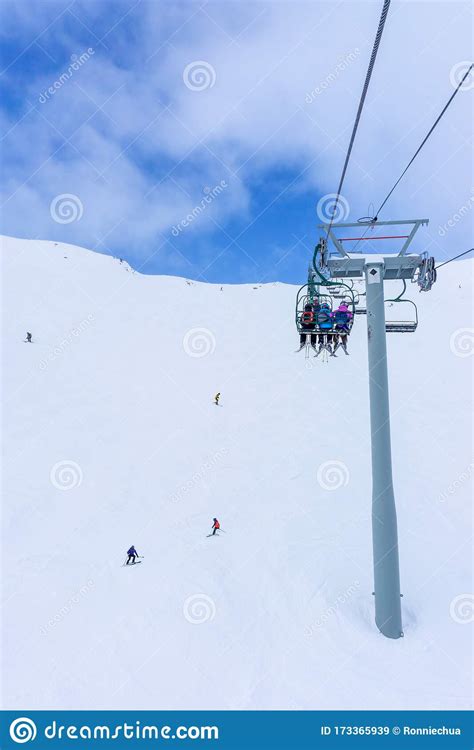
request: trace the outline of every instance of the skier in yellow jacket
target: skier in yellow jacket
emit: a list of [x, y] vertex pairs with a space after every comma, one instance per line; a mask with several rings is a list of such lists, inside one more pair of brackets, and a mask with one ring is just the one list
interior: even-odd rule
[[214, 397], [214, 399], [215, 405], [219, 405], [220, 393], [219, 391]]

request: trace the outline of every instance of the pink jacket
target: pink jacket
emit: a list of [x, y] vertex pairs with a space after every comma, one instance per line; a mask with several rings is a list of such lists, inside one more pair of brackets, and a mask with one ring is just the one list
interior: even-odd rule
[[352, 312], [351, 312], [348, 307], [345, 303], [341, 303], [343, 304], [340, 304], [336, 312], [338, 311], [347, 313], [348, 315], [348, 319], [351, 320], [353, 316]]

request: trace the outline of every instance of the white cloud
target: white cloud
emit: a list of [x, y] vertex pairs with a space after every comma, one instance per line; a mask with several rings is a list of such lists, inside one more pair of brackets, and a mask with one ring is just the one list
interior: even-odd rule
[[[214, 220], [223, 225], [230, 216], [251, 219], [251, 195], [275, 169], [293, 170], [299, 175], [291, 191], [312, 190], [315, 199], [336, 189], [380, 13], [380, 3], [292, 3], [241, 4], [177, 5], [150, 3], [139, 5], [104, 40], [109, 50], [90, 38], [96, 54], [47, 102], [39, 105], [37, 96], [54, 81], [55, 74], [29, 72], [24, 96], [36, 109], [14, 128], [16, 118], [8, 118], [5, 157], [9, 178], [3, 192], [6, 232], [25, 235], [25, 214], [31, 235], [58, 236], [91, 246], [106, 234], [109, 246], [118, 252], [133, 245], [135, 257], [145, 259], [161, 233], [165, 235], [201, 199], [203, 188], [226, 178], [230, 186], [190, 231], [212, 231]], [[354, 220], [368, 212], [370, 203], [380, 201], [394, 182], [452, 92], [451, 67], [470, 56], [470, 5], [464, 2], [426, 3], [392, 3], [344, 189]], [[426, 216], [431, 218], [432, 251], [440, 255], [463, 251], [469, 240], [469, 219], [461, 221], [441, 240], [436, 228], [470, 198], [472, 181], [469, 163], [471, 128], [470, 93], [461, 91], [430, 141], [397, 190], [381, 218]], [[83, 218], [63, 235], [52, 225], [48, 207], [52, 196], [66, 192], [78, 194], [85, 205]], [[192, 91], [183, 84], [183, 69], [194, 60], [204, 60], [215, 70], [215, 84], [205, 91]], [[51, 9], [46, 12], [40, 2], [36, 26], [31, 14], [10, 7], [25, 43], [51, 20]], [[47, 49], [55, 40], [59, 49], [78, 54], [83, 50], [63, 24], [68, 12], [41, 39]], [[73, 5], [74, 15], [98, 22], [100, 3]], [[121, 5], [115, 16], [123, 16], [131, 6]], [[8, 72], [9, 81], [16, 75], [14, 64]], [[132, 43], [139, 33], [139, 49]]]

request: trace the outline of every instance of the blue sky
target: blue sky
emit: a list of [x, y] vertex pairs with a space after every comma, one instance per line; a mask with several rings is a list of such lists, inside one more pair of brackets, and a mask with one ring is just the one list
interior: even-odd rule
[[[143, 272], [173, 274], [214, 282], [303, 281], [321, 218], [327, 217], [328, 196], [336, 190], [380, 12], [382, 2], [169, 2], [77, 0], [70, 2], [15, 1], [2, 3], [1, 119], [4, 178], [2, 186], [2, 230], [4, 234], [69, 242], [121, 257]], [[393, 0], [344, 189], [340, 219], [352, 222], [374, 210], [398, 176], [452, 92], [472, 55], [470, 28], [472, 10], [469, 2], [397, 2]], [[469, 81], [379, 218], [431, 218], [416, 248], [444, 259], [468, 249], [471, 240], [474, 197], [471, 167], [472, 85]]]

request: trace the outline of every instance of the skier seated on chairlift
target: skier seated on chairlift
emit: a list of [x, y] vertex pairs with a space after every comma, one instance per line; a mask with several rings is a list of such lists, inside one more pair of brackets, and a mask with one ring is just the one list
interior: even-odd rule
[[323, 350], [327, 350], [331, 355], [332, 352], [329, 340], [327, 335], [333, 328], [333, 316], [330, 305], [327, 303], [322, 303], [317, 317], [318, 337], [318, 341], [319, 347], [316, 356], [318, 356]]
[[128, 558], [126, 564], [128, 565], [132, 560], [132, 564], [135, 564], [136, 559], [138, 556], [138, 554], [133, 544], [127, 552]]
[[334, 328], [336, 332], [335, 345], [331, 356], [335, 356], [337, 349], [341, 347], [346, 355], [348, 355], [347, 346], [347, 339], [350, 332], [350, 325], [352, 318], [352, 313], [345, 302], [342, 302], [333, 314]]
[[311, 347], [315, 348], [316, 342], [316, 335], [313, 333], [316, 325], [316, 318], [314, 313], [312, 303], [308, 303], [304, 305], [304, 310], [300, 317], [300, 325], [301, 329], [300, 336], [300, 346], [298, 352], [305, 346], [307, 333], [310, 334]]

